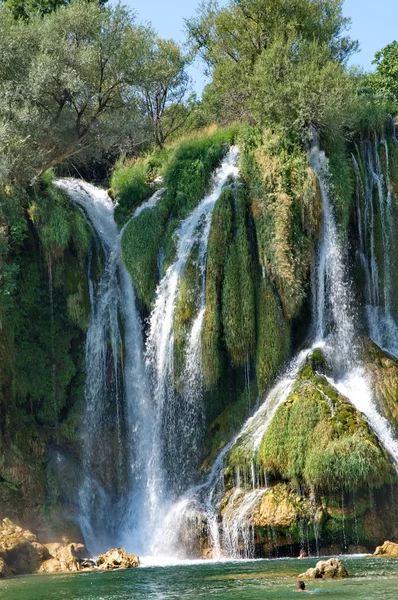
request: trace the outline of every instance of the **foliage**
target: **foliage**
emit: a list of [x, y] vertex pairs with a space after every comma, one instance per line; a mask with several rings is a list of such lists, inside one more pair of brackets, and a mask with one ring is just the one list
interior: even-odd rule
[[242, 175], [249, 188], [251, 201], [251, 210], [256, 230], [258, 254], [260, 264], [275, 284], [282, 302], [285, 318], [289, 320], [298, 313], [306, 295], [307, 281], [313, 246], [319, 228], [320, 216], [320, 198], [315, 176], [309, 167], [305, 153], [297, 146], [285, 146], [282, 138], [265, 130], [264, 134], [246, 135], [248, 143], [242, 160]]
[[387, 456], [356, 409], [334, 390], [323, 376], [314, 374], [312, 368], [307, 363], [287, 399], [277, 410], [262, 440], [258, 458], [262, 467], [272, 474], [288, 480], [305, 483], [309, 487], [313, 487], [325, 491], [341, 488], [354, 491], [366, 485], [377, 488], [391, 481], [393, 476], [392, 466]]
[[148, 199], [153, 192], [148, 181], [148, 167], [144, 160], [139, 159], [133, 162], [127, 162], [120, 161], [116, 164], [112, 174], [110, 184], [111, 184], [112, 192], [117, 199], [118, 203], [115, 209], [115, 219], [119, 224], [125, 221], [129, 214], [143, 202]]
[[146, 56], [147, 64], [145, 68], [145, 76], [142, 86], [142, 92], [146, 109], [154, 130], [154, 139], [161, 148], [168, 138], [184, 126], [188, 116], [184, 106], [184, 101], [189, 85], [189, 80], [186, 70], [188, 58], [177, 44], [171, 40], [157, 39], [153, 44], [150, 53]]
[[398, 105], [398, 42], [394, 41], [375, 54], [375, 58], [373, 62], [376, 66], [375, 72], [369, 76], [368, 82], [377, 101], [383, 103], [387, 103], [393, 107], [396, 112]]
[[[19, 19], [17, 18], [29, 19], [30, 15], [34, 14], [38, 12], [42, 15], [47, 14], [61, 7], [67, 6], [71, 1], [69, 0], [1, 0], [12, 12], [14, 18]], [[108, 1], [106, 0], [100, 0], [100, 4], [103, 5]]]
[[[306, 123], [324, 120], [334, 113], [335, 104], [342, 107], [335, 77], [341, 84], [340, 67], [357, 48], [357, 43], [342, 35], [350, 23], [342, 14], [342, 0], [232, 0], [221, 9], [216, 2], [210, 0], [201, 4], [196, 18], [187, 21], [187, 27], [192, 46], [205, 61], [212, 80], [206, 91], [205, 99], [216, 119], [222, 122], [233, 120], [267, 119], [267, 123], [274, 127], [280, 123], [285, 127], [300, 131]], [[303, 98], [307, 94], [308, 107], [304, 106]], [[325, 100], [331, 98], [330, 109]], [[263, 93], [267, 97], [262, 101]]]
[[[138, 298], [149, 308], [153, 300], [158, 278], [163, 274], [158, 272], [157, 263], [161, 249], [164, 257], [164, 269], [172, 262], [175, 246], [174, 233], [180, 221], [193, 209], [206, 193], [211, 173], [222, 158], [235, 133], [235, 128], [213, 132], [210, 136], [188, 138], [160, 154], [155, 153], [145, 159], [152, 177], [157, 173], [163, 175], [166, 192], [154, 209], [143, 212], [129, 223], [125, 231], [122, 241], [123, 258], [136, 286]], [[120, 212], [128, 213], [127, 203], [132, 201], [127, 196], [120, 198]]]
[[202, 333], [202, 369], [205, 385], [210, 388], [220, 379], [222, 370], [221, 346], [222, 332], [221, 297], [222, 282], [227, 251], [232, 238], [233, 226], [233, 192], [231, 187], [225, 187], [213, 210], [212, 220], [208, 244], [208, 250], [206, 270], [206, 308]]
[[353, 88], [351, 80], [340, 63], [330, 59], [330, 51], [327, 45], [321, 46], [316, 42], [298, 42], [292, 37], [287, 43], [285, 38], [280, 38], [274, 42], [271, 48], [258, 59], [253, 76], [253, 111], [259, 122], [265, 123], [270, 127], [277, 125], [285, 135], [298, 136], [298, 141], [305, 135], [310, 125], [314, 125], [321, 131], [342, 129], [347, 118], [348, 108], [353, 98]]
[[0, 35], [2, 42], [2, 59], [0, 69], [0, 144], [2, 159], [2, 178], [9, 180], [30, 181], [46, 169], [61, 162], [87, 161], [114, 147], [119, 147], [127, 137], [137, 145], [148, 138], [148, 118], [143, 105], [141, 84], [149, 80], [144, 63], [151, 54], [156, 37], [150, 28], [137, 25], [133, 14], [120, 5], [104, 8], [97, 2], [76, 0], [67, 6], [45, 15], [31, 14], [29, 20], [15, 20], [6, 5], [0, 6]]
[[[2, 366], [2, 375], [8, 379], [12, 392], [7, 394], [8, 414], [14, 402], [22, 410], [32, 414], [37, 423], [54, 426], [65, 412], [65, 408], [73, 382], [81, 368], [82, 357], [78, 350], [88, 324], [89, 304], [88, 288], [85, 276], [85, 261], [91, 244], [91, 234], [80, 211], [66, 199], [60, 191], [52, 186], [51, 178], [47, 177], [40, 181], [29, 193], [10, 188], [2, 203], [2, 213], [7, 225], [7, 253], [4, 257], [6, 264], [13, 267], [13, 282], [7, 286], [1, 284], [0, 313], [4, 319], [3, 334], [8, 346], [6, 359]], [[2, 274], [8, 273], [3, 264]]]

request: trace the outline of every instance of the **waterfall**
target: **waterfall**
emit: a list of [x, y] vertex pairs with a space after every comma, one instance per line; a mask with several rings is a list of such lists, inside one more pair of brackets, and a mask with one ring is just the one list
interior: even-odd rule
[[[332, 203], [332, 190], [329, 173], [328, 160], [324, 152], [319, 149], [319, 145], [315, 141], [310, 152], [310, 163], [318, 179], [321, 189], [323, 213], [322, 231], [319, 245], [316, 282], [314, 293], [315, 302], [314, 319], [317, 338], [325, 340], [324, 350], [335, 373], [334, 379], [329, 378], [329, 382], [349, 400], [365, 417], [370, 427], [398, 466], [398, 442], [395, 438], [389, 423], [377, 410], [370, 383], [364, 369], [355, 340], [356, 331], [352, 297], [348, 277], [345, 271], [342, 246], [336, 226]], [[332, 335], [327, 334], [331, 329]]]
[[[393, 276], [392, 269], [394, 265], [397, 248], [394, 236], [394, 205], [390, 180], [390, 166], [388, 142], [385, 137], [380, 138], [375, 133], [373, 142], [368, 138], [363, 141], [353, 161], [357, 184], [357, 220], [359, 235], [359, 253], [366, 280], [365, 297], [369, 334], [374, 342], [394, 357], [398, 358], [398, 330], [397, 315], [394, 309]], [[382, 151], [385, 166], [384, 173], [380, 156]], [[361, 211], [361, 203], [365, 208]]]
[[[343, 394], [364, 416], [371, 428], [398, 466], [398, 443], [387, 420], [379, 414], [372, 394], [371, 387], [361, 363], [359, 349], [356, 343], [356, 315], [354, 311], [349, 278], [346, 270], [342, 244], [334, 215], [331, 181], [327, 156], [320, 149], [315, 136], [309, 155], [309, 161], [318, 179], [322, 198], [322, 221], [320, 237], [314, 263], [312, 283], [313, 287], [313, 341], [311, 347], [300, 352], [291, 362], [269, 392], [261, 405], [246, 422], [239, 433], [219, 454], [207, 479], [204, 483], [187, 491], [174, 508], [173, 531], [169, 528], [171, 538], [175, 546], [189, 531], [192, 536], [192, 527], [197, 527], [196, 536], [200, 535], [205, 521], [209, 540], [214, 558], [226, 557], [254, 557], [254, 534], [251, 520], [256, 509], [267, 489], [267, 478], [256, 475], [255, 462], [261, 441], [277, 409], [287, 398], [291, 391], [299, 371], [310, 353], [316, 348], [321, 347], [334, 371], [334, 379], [328, 378], [330, 384]], [[248, 473], [236, 471], [233, 489], [225, 496], [224, 479], [224, 459], [237, 444], [248, 461]], [[219, 522], [220, 504], [223, 498], [223, 510], [221, 523]]]
[[[146, 349], [146, 361], [151, 374], [155, 416], [153, 425], [154, 435], [154, 443], [151, 454], [154, 478], [151, 484], [153, 491], [154, 504], [152, 508], [153, 526], [157, 533], [152, 549], [154, 553], [161, 553], [164, 538], [163, 523], [172, 507], [172, 497], [188, 487], [192, 473], [192, 467], [197, 459], [196, 443], [198, 427], [202, 418], [200, 384], [200, 338], [205, 306], [205, 277], [207, 246], [211, 223], [212, 212], [224, 186], [231, 177], [235, 178], [238, 174], [237, 164], [239, 152], [236, 146], [231, 148], [212, 177], [209, 192], [186, 219], [182, 221], [176, 233], [176, 256], [174, 261], [168, 268], [157, 289], [154, 307], [150, 318]], [[193, 323], [187, 344], [185, 369], [183, 377], [184, 384], [182, 394], [176, 393], [174, 378], [174, 316], [179, 284], [194, 245], [198, 245], [198, 262], [201, 285], [198, 314]]]
[[[146, 544], [149, 503], [147, 489], [151, 468], [148, 458], [151, 446], [153, 416], [144, 358], [142, 327], [137, 309], [132, 281], [121, 259], [121, 239], [124, 229], [119, 233], [114, 218], [114, 205], [106, 192], [82, 181], [66, 179], [56, 182], [84, 211], [101, 240], [105, 263], [102, 277], [97, 283], [91, 275], [89, 266], [90, 318], [86, 341], [85, 366], [86, 377], [82, 440], [83, 452], [83, 479], [78, 493], [79, 521], [86, 543], [92, 552], [103, 551], [106, 546], [123, 545], [132, 551], [141, 551]], [[161, 196], [161, 189], [135, 211], [133, 219], [143, 210], [153, 208]]]

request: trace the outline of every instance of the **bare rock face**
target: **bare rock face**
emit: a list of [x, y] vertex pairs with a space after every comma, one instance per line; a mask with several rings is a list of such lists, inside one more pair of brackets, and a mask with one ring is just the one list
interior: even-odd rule
[[123, 549], [119, 548], [115, 548], [107, 551], [106, 553], [102, 554], [98, 557], [97, 564], [98, 568], [104, 570], [122, 568], [131, 568], [138, 567], [140, 563], [138, 556], [133, 555], [129, 554]]
[[320, 561], [316, 564], [315, 568], [309, 568], [306, 572], [299, 575], [299, 579], [324, 579], [341, 578], [345, 578], [349, 577], [348, 572], [343, 564], [340, 559], [333, 558], [326, 561]]
[[68, 543], [50, 543], [45, 545], [48, 552], [48, 560], [45, 560], [40, 567], [39, 572], [44, 573], [62, 572], [71, 571], [78, 571], [80, 567], [79, 563], [84, 559], [89, 557], [89, 553], [83, 544], [75, 543], [76, 544]]
[[50, 556], [47, 548], [38, 542], [37, 538], [32, 532], [25, 530], [8, 519], [3, 519], [0, 523], [0, 557], [7, 567], [10, 574], [15, 575], [28, 574], [37, 572], [42, 562]]
[[373, 555], [373, 556], [386, 557], [398, 557], [398, 544], [389, 541], [385, 541], [382, 546], [377, 547]]

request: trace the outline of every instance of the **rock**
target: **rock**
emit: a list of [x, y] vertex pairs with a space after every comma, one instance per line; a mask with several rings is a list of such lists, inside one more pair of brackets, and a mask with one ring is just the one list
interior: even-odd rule
[[45, 545], [48, 553], [49, 560], [44, 561], [40, 567], [39, 572], [43, 573], [77, 571], [80, 567], [79, 563], [91, 556], [83, 544], [75, 543], [76, 544], [50, 543]]
[[398, 557], [398, 544], [389, 541], [385, 541], [382, 546], [377, 547], [373, 555], [373, 556], [377, 556]]
[[5, 562], [1, 557], [0, 559], [0, 579], [3, 578], [10, 577], [11, 575], [11, 573]]
[[107, 551], [106, 553], [102, 554], [98, 557], [97, 564], [98, 568], [105, 570], [110, 569], [125, 568], [129, 568], [138, 567], [140, 563], [138, 556], [133, 555], [129, 554], [123, 549], [119, 548], [115, 548]]
[[345, 578], [350, 577], [345, 567], [341, 561], [337, 558], [333, 558], [326, 561], [320, 561], [316, 564], [315, 568], [309, 568], [306, 572], [299, 575], [299, 579], [324, 579], [341, 578]]
[[0, 556], [6, 564], [10, 572], [15, 575], [29, 574], [37, 572], [42, 562], [49, 557], [49, 553], [46, 547], [39, 543], [36, 536], [31, 532], [22, 528], [14, 523], [9, 519], [3, 519], [0, 523]]

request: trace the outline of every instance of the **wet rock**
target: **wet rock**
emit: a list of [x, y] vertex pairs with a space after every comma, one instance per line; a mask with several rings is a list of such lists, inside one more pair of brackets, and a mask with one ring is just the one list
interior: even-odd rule
[[324, 579], [341, 578], [345, 578], [349, 577], [348, 572], [340, 559], [333, 558], [326, 561], [320, 561], [316, 564], [315, 568], [309, 568], [306, 572], [299, 575], [299, 579]]
[[119, 548], [115, 548], [107, 551], [106, 553], [102, 554], [98, 557], [97, 564], [98, 568], [104, 570], [122, 568], [131, 568], [138, 567], [140, 563], [139, 557], [128, 553], [123, 549]]
[[78, 571], [80, 568], [80, 563], [89, 557], [89, 553], [84, 545], [77, 543], [74, 544], [70, 543], [50, 543], [45, 545], [48, 552], [48, 560], [45, 560], [40, 567], [39, 572], [44, 573]]
[[0, 560], [0, 579], [3, 578], [10, 577], [11, 575], [11, 573], [7, 566], [5, 562], [1, 557]]
[[382, 546], [377, 547], [373, 555], [374, 556], [385, 557], [398, 557], [398, 544], [389, 541], [385, 541]]
[[11, 574], [18, 575], [34, 573], [38, 570], [42, 562], [49, 557], [49, 553], [46, 547], [38, 542], [37, 537], [31, 532], [22, 528], [14, 523], [9, 519], [3, 519], [0, 523], [0, 557], [6, 564]]

